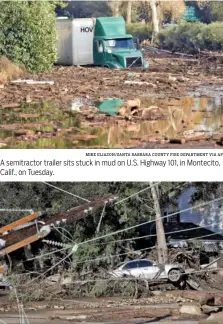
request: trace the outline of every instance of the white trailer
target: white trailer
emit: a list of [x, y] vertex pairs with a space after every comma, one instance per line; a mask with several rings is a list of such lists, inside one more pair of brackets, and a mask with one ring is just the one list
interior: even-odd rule
[[93, 18], [79, 19], [74, 19], [72, 20], [59, 18], [56, 23], [58, 41], [57, 39], [57, 52], [58, 54], [57, 63], [63, 65], [90, 65], [94, 63], [93, 56], [93, 49], [94, 27], [95, 21]]

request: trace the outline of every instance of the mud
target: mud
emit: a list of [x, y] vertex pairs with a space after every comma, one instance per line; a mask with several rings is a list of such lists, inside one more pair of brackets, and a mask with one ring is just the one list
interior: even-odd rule
[[[99, 298], [101, 299], [90, 298], [74, 300], [63, 300], [45, 303], [47, 302], [26, 303], [24, 307], [27, 317], [31, 323], [41, 319], [41, 323], [64, 323], [73, 322], [78, 323], [82, 322], [89, 323], [123, 323], [156, 322], [188, 321], [205, 319], [208, 315], [197, 316], [182, 314], [180, 314], [181, 305], [185, 303], [190, 303], [191, 307], [196, 304], [191, 304], [189, 300], [165, 296], [160, 295], [145, 299]], [[16, 316], [17, 312], [17, 305], [13, 303], [7, 303], [5, 300], [0, 310], [0, 317], [7, 323], [12, 323]]]
[[[154, 54], [149, 57], [150, 65], [149, 71], [115, 71], [103, 68], [89, 67], [67, 67], [55, 66], [51, 72], [36, 76], [27, 76], [28, 79], [47, 81], [54, 81], [54, 84], [35, 84], [15, 83], [6, 85], [0, 89], [0, 147], [5, 148], [129, 148], [137, 147], [154, 148], [222, 148], [223, 144], [222, 114], [223, 104], [223, 61], [221, 57], [215, 57], [189, 58]], [[137, 117], [127, 118], [120, 116], [110, 116], [98, 112], [96, 103], [109, 98], [114, 98], [126, 100], [140, 99], [142, 108], [146, 110], [152, 106], [156, 106], [162, 114], [153, 113], [145, 120]]]

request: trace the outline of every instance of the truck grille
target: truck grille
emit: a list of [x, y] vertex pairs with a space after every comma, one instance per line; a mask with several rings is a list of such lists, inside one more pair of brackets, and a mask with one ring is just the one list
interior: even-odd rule
[[126, 60], [126, 66], [127, 68], [131, 66], [132, 67], [141, 67], [142, 65], [142, 58], [140, 57], [127, 57]]

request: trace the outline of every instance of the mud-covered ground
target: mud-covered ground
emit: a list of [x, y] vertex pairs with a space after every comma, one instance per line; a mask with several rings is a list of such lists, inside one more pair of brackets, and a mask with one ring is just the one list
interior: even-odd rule
[[[68, 300], [64, 300], [60, 299], [51, 301], [24, 303], [24, 309], [27, 317], [30, 323], [63, 323], [73, 322], [74, 323], [125, 323], [171, 322], [189, 321], [195, 323], [205, 323], [210, 315], [217, 313], [219, 318], [222, 319], [222, 315], [221, 308], [209, 306], [203, 304], [190, 298], [180, 297], [179, 294], [167, 293], [160, 293], [147, 298], [134, 299], [112, 298], [84, 298]], [[18, 305], [14, 302], [8, 303], [6, 301], [1, 301], [0, 318], [6, 323], [18, 323]], [[182, 309], [182, 305], [187, 305], [186, 309]]]
[[[164, 54], [149, 54], [150, 69], [146, 72], [132, 70], [126, 71], [116, 71], [102, 68], [90, 67], [67, 67], [55, 66], [51, 72], [38, 76], [28, 75], [27, 79], [46, 81], [54, 81], [54, 84], [23, 84], [13, 83], [6, 85], [0, 89], [0, 147], [5, 148], [114, 148], [148, 147], [153, 148], [188, 148], [221, 148], [223, 144], [223, 118], [222, 114], [223, 104], [223, 56], [216, 57], [208, 55], [201, 58], [189, 58]], [[116, 98], [125, 100], [140, 99], [142, 109], [156, 107], [152, 114], [143, 119], [138, 117], [127, 118], [120, 116], [108, 116], [98, 112], [97, 103], [109, 98]]]

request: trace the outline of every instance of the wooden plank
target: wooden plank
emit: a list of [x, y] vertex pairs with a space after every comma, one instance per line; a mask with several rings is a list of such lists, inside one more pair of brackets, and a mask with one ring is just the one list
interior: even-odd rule
[[45, 235], [40, 233], [33, 235], [23, 240], [8, 247], [0, 251], [0, 256], [3, 256], [11, 253], [12, 252], [24, 247], [30, 244], [39, 240], [40, 239], [45, 237]]
[[22, 225], [28, 222], [30, 222], [38, 218], [39, 216], [40, 218], [40, 214], [38, 213], [34, 213], [34, 214], [26, 216], [20, 219], [1, 228], [0, 229], [0, 234], [2, 234], [11, 230], [17, 227], [18, 226]]
[[0, 273], [5, 273], [6, 272], [6, 268], [4, 266], [0, 266]]

